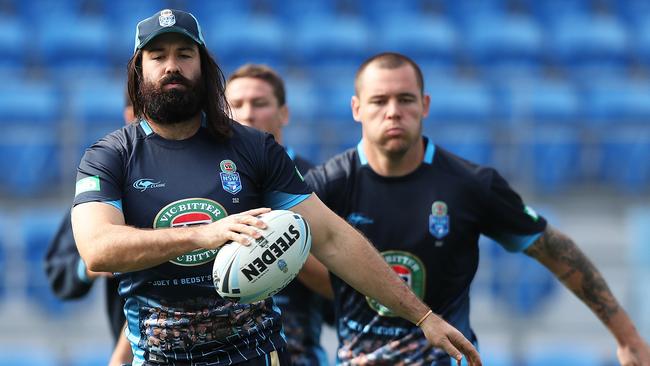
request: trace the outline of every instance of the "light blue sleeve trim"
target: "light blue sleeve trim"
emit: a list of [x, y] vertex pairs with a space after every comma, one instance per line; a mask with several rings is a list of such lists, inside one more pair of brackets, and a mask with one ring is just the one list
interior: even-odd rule
[[136, 300], [130, 299], [126, 302], [124, 310], [127, 324], [125, 331], [125, 335], [130, 344], [134, 356], [133, 359], [132, 366], [140, 365], [144, 365], [145, 360], [144, 355], [145, 354], [144, 350], [139, 348], [138, 345], [140, 343], [141, 337], [139, 326], [140, 321], [139, 314], [139, 306]]
[[140, 125], [143, 130], [147, 136], [152, 134], [153, 132], [152, 128], [150, 126], [146, 120], [142, 119], [140, 123]]
[[290, 147], [286, 146], [285, 149], [285, 150], [287, 154], [293, 162], [294, 159], [295, 161], [295, 151]]
[[533, 244], [542, 234], [542, 232], [530, 235], [502, 235], [498, 237], [489, 236], [494, 240], [504, 247], [507, 251], [512, 252], [520, 252], [525, 250]]
[[426, 148], [424, 155], [423, 162], [427, 164], [432, 164], [434, 155], [435, 153], [435, 146], [429, 138], [426, 138], [427, 143]]
[[361, 165], [367, 165], [368, 163], [367, 158], [363, 150], [362, 139], [357, 145], [357, 151], [360, 161]]
[[312, 194], [304, 194], [298, 195], [275, 191], [265, 194], [264, 202], [264, 206], [269, 207], [273, 209], [279, 209], [284, 210], [289, 209], [294, 206], [298, 204], [308, 198]]
[[115, 207], [119, 210], [122, 211], [122, 201], [120, 200], [116, 200], [114, 201], [105, 201], [104, 203], [111, 205]]
[[93, 280], [88, 277], [87, 274], [87, 267], [85, 263], [82, 258], [79, 258], [78, 264], [77, 267], [77, 275], [79, 279], [83, 282], [87, 284], [89, 284], [93, 282]]

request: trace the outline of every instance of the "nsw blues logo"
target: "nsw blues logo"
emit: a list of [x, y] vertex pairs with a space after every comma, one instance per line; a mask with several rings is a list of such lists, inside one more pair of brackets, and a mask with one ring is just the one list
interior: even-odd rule
[[222, 188], [227, 192], [232, 194], [236, 194], [242, 190], [242, 184], [241, 179], [239, 174], [236, 170], [236, 166], [234, 162], [230, 160], [223, 160], [220, 164], [220, 179], [222, 184]]
[[446, 204], [442, 201], [435, 201], [432, 205], [432, 213], [429, 217], [429, 231], [435, 238], [440, 239], [444, 237], [449, 233], [450, 221], [448, 213], [448, 208]]

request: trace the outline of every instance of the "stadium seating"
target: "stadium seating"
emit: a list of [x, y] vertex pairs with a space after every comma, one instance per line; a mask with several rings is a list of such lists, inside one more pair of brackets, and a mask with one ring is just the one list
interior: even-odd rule
[[604, 364], [605, 357], [599, 355], [599, 350], [585, 346], [581, 348], [575, 345], [568, 346], [566, 345], [548, 345], [528, 352], [526, 366], [547, 366], [551, 365], [556, 366], [598, 366]]
[[227, 74], [233, 71], [237, 67], [247, 62], [264, 63], [279, 69], [284, 64], [285, 50], [285, 29], [277, 19], [269, 16], [254, 15], [240, 18], [234, 17], [225, 17], [217, 24], [204, 25], [205, 38], [207, 45]]
[[123, 112], [125, 105], [125, 98], [126, 82], [119, 80], [99, 77], [76, 82], [70, 85], [70, 103], [71, 114], [74, 119], [79, 153], [103, 136], [123, 126], [124, 122]]
[[490, 288], [493, 296], [503, 306], [507, 307], [511, 315], [525, 318], [530, 317], [539, 312], [553, 296], [557, 287], [556, 280], [550, 272], [535, 260], [524, 255], [508, 253], [498, 244], [490, 240], [486, 240], [484, 248], [492, 264]]
[[47, 350], [43, 350], [38, 347], [5, 347], [0, 355], [0, 366], [60, 366], [56, 356], [53, 356], [52, 352]]
[[[43, 22], [38, 24], [36, 42], [38, 53], [42, 63], [47, 64], [53, 78], [68, 79], [72, 77], [82, 77], [82, 73], [88, 75], [107, 71], [110, 65], [110, 36], [109, 29], [105, 23], [99, 19], [81, 18], [76, 19], [68, 16], [64, 18], [48, 18]], [[60, 26], [63, 22], [66, 26]]]
[[[445, 71], [452, 69], [456, 66], [459, 39], [455, 28], [447, 19], [437, 16], [408, 15], [393, 16], [385, 22], [377, 29], [379, 38], [375, 47], [377, 51], [392, 51], [404, 53], [422, 65], [423, 68], [438, 69]], [[421, 37], [424, 33], [427, 37]]]
[[631, 62], [630, 46], [626, 29], [620, 21], [612, 16], [596, 16], [588, 17], [580, 14], [574, 17], [563, 16], [550, 26], [548, 46], [552, 61], [558, 66], [567, 68], [579, 78], [597, 75], [602, 76], [603, 73], [622, 74], [626, 72]]
[[595, 137], [601, 158], [599, 166], [599, 177], [623, 192], [633, 193], [647, 190], [648, 183], [650, 183], [650, 162], [648, 158], [650, 151], [650, 128], [647, 123], [650, 113], [650, 87], [647, 83], [629, 79], [611, 79], [596, 81], [585, 85], [584, 92], [584, 97], [589, 108], [585, 110], [589, 127]]
[[478, 18], [466, 25], [463, 43], [469, 58], [477, 67], [481, 68], [490, 75], [497, 76], [506, 75], [511, 76], [522, 75], [530, 77], [539, 73], [543, 70], [545, 58], [543, 32], [532, 18], [520, 15], [510, 15], [506, 16], [494, 16]]
[[354, 70], [366, 58], [370, 56], [369, 44], [371, 39], [367, 26], [360, 18], [352, 17], [334, 17], [312, 16], [306, 17], [297, 22], [291, 33], [295, 36], [290, 38], [291, 44], [287, 59], [291, 60], [293, 64], [302, 66], [313, 74], [326, 75], [335, 75], [342, 70]]
[[647, 244], [647, 239], [650, 234], [650, 227], [647, 222], [650, 222], [650, 206], [636, 206], [631, 208], [625, 213], [626, 217], [627, 228], [626, 232], [629, 238], [630, 246], [627, 255], [627, 259], [631, 266], [631, 276], [629, 277], [630, 293], [630, 300], [627, 308], [638, 329], [644, 339], [650, 338], [650, 313], [646, 310], [650, 308], [650, 294], [647, 289], [647, 284], [650, 279], [650, 249]]
[[0, 49], [0, 68], [8, 68], [21, 69], [25, 67], [28, 61], [28, 51], [29, 49], [27, 40], [28, 36], [26, 29], [22, 20], [18, 18], [9, 18], [0, 23], [0, 43], [2, 46]]
[[59, 210], [46, 208], [36, 208], [38, 209], [23, 212], [19, 219], [19, 229], [23, 240], [26, 265], [32, 270], [26, 271], [27, 279], [26, 289], [28, 298], [40, 307], [41, 310], [54, 314], [61, 314], [64, 309], [64, 304], [53, 295], [48, 284], [44, 269], [44, 261], [47, 248], [50, 242], [53, 238], [67, 210], [63, 208]]

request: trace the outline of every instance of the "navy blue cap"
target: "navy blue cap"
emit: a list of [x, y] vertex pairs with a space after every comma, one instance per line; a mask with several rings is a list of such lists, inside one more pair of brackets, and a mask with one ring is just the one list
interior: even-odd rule
[[190, 13], [179, 10], [171, 9], [165, 9], [137, 23], [135, 40], [134, 53], [139, 49], [143, 48], [147, 43], [160, 34], [173, 32], [185, 35], [200, 45], [205, 44], [199, 23], [195, 17]]

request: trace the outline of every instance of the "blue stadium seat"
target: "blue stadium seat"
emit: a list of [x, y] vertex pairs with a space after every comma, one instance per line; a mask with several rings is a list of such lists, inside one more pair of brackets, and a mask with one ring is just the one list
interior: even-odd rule
[[530, 175], [534, 180], [532, 184], [540, 193], [557, 193], [566, 189], [580, 180], [583, 176], [584, 172], [581, 165], [582, 147], [580, 131], [574, 126], [558, 124], [541, 124], [528, 126], [527, 133], [519, 145], [518, 155], [521, 166], [520, 171], [528, 172], [532, 169]]
[[508, 16], [496, 16], [481, 18], [469, 23], [466, 27], [467, 36], [464, 45], [472, 62], [492, 75], [511, 74], [517, 74], [530, 75], [539, 73], [543, 68], [544, 49], [543, 44], [543, 32], [532, 18], [520, 15], [510, 15]]
[[189, 12], [196, 16], [203, 29], [211, 28], [215, 24], [221, 21], [226, 17], [233, 17], [240, 18], [248, 16], [253, 13], [253, 0], [221, 1], [189, 0], [184, 0], [184, 7], [180, 7], [178, 8]]
[[59, 92], [56, 87], [44, 81], [29, 81], [14, 79], [5, 79], [0, 86], [0, 119], [4, 124], [17, 123], [22, 125], [29, 124], [52, 125], [58, 122], [61, 116], [61, 108], [62, 102]]
[[356, 6], [355, 12], [366, 19], [370, 22], [376, 24], [381, 24], [387, 21], [391, 21], [391, 18], [395, 17], [410, 16], [416, 16], [423, 13], [422, 12], [421, 2], [417, 0], [404, 0], [400, 1], [388, 0], [360, 0], [362, 1], [353, 2]]
[[599, 144], [601, 160], [599, 166], [599, 177], [610, 183], [621, 192], [636, 194], [649, 191], [650, 183], [650, 127], [646, 124], [633, 124], [613, 126], [599, 131]]
[[59, 188], [60, 180], [60, 146], [56, 136], [52, 132], [42, 128], [26, 127], [5, 128], [3, 132], [3, 139], [0, 143], [0, 169], [4, 172], [0, 176], [0, 192], [12, 196], [24, 197], [29, 196], [41, 196], [53, 193]]
[[287, 103], [290, 111], [290, 123], [288, 128], [290, 128], [295, 124], [309, 123], [315, 120], [318, 112], [317, 107], [322, 102], [318, 99], [317, 90], [314, 84], [310, 79], [303, 77], [295, 77], [289, 76], [284, 78]]
[[629, 239], [629, 249], [627, 253], [627, 257], [630, 268], [629, 284], [630, 288], [629, 305], [626, 306], [639, 331], [644, 339], [650, 338], [650, 312], [646, 311], [650, 308], [650, 293], [647, 289], [647, 284], [650, 279], [650, 246], [647, 245], [647, 238], [650, 237], [650, 205], [630, 207], [626, 213], [627, 232]]
[[312, 0], [308, 1], [300, 0], [266, 0], [273, 15], [285, 22], [292, 22], [299, 21], [305, 17], [320, 16], [334, 16], [337, 10], [336, 6], [336, 2], [329, 0]]
[[44, 349], [40, 347], [17, 347], [4, 347], [2, 353], [0, 353], [0, 366], [60, 366], [57, 358], [52, 354], [56, 353], [52, 350]]
[[450, 78], [445, 75], [425, 74], [425, 93], [430, 95], [431, 99], [428, 118], [424, 122], [423, 126], [424, 132], [433, 142], [454, 153], [464, 158], [480, 164], [491, 165], [494, 161], [494, 152], [492, 123], [494, 116], [494, 101], [489, 87], [481, 81], [476, 79]]
[[590, 17], [578, 16], [576, 17], [563, 17], [552, 25], [548, 45], [551, 57], [558, 66], [567, 68], [570, 72], [575, 74], [578, 78], [587, 77], [587, 78], [605, 73], [612, 74], [622, 74], [626, 72], [631, 60], [630, 46], [626, 29], [620, 21], [610, 16], [596, 16]]
[[317, 107], [317, 116], [319, 120], [328, 120], [332, 123], [339, 123], [347, 125], [349, 121], [353, 121], [351, 109], [351, 98], [354, 94], [354, 69], [349, 69], [336, 76], [332, 75], [326, 78], [319, 78], [315, 79], [318, 86], [319, 100]]
[[643, 22], [647, 21], [647, 16], [650, 12], [650, 3], [646, 0], [626, 0], [624, 1], [611, 1], [617, 14], [621, 17], [629, 24], [633, 24], [639, 22]]
[[553, 296], [557, 288], [557, 283], [555, 278], [548, 270], [535, 260], [521, 253], [507, 253], [498, 243], [486, 238], [483, 244], [482, 249], [489, 258], [491, 264], [490, 289], [493, 297], [506, 307], [508, 313], [521, 317], [529, 317], [542, 310]]
[[71, 84], [68, 100], [70, 100], [71, 117], [78, 123], [79, 131], [78, 135], [79, 137], [78, 146], [84, 149], [101, 137], [123, 126], [124, 122], [123, 112], [125, 105], [125, 95], [126, 83], [119, 79], [94, 78]]
[[526, 366], [547, 366], [551, 365], [556, 366], [598, 366], [603, 364], [605, 358], [600, 355], [601, 350], [587, 347], [580, 348], [574, 345], [569, 346], [565, 345], [548, 345], [532, 351], [528, 351]]
[[350, 118], [349, 120], [335, 122], [336, 124], [326, 120], [321, 121], [318, 126], [315, 126], [314, 130], [319, 137], [319, 144], [320, 152], [319, 157], [315, 162], [324, 162], [333, 156], [342, 152], [347, 149], [356, 147], [361, 139], [361, 124], [356, 122]]
[[41, 206], [34, 209], [25, 211], [20, 217], [19, 222], [19, 228], [23, 239], [25, 259], [27, 267], [26, 292], [29, 299], [41, 308], [41, 310], [55, 314], [60, 314], [70, 306], [65, 306], [63, 302], [55, 297], [51, 291], [44, 270], [44, 260], [47, 248], [50, 242], [54, 236], [63, 217], [67, 210], [66, 208], [58, 209], [43, 209]]
[[650, 181], [650, 126], [646, 123], [650, 117], [650, 88], [646, 80], [630, 79], [603, 79], [586, 84], [584, 89], [585, 107], [588, 125], [596, 139], [596, 145], [601, 159], [598, 165], [598, 178], [602, 179], [624, 192], [631, 193], [637, 193], [646, 190]]
[[459, 23], [469, 23], [482, 18], [499, 17], [503, 16], [508, 10], [508, 0], [493, 0], [471, 1], [447, 0], [437, 0], [450, 18]]
[[356, 69], [366, 58], [370, 56], [369, 43], [371, 39], [368, 27], [361, 19], [347, 16], [333, 17], [314, 16], [303, 18], [291, 32], [294, 36], [290, 38], [290, 56], [296, 64], [309, 68], [311, 72], [318, 73], [329, 72], [335, 74], [342, 69]]
[[527, 78], [508, 83], [504, 86], [501, 94], [499, 112], [503, 115], [514, 125], [527, 123], [544, 124], [558, 123], [576, 125], [582, 117], [580, 95], [575, 85], [563, 79], [535, 78]]
[[282, 25], [277, 19], [266, 16], [252, 16], [241, 18], [223, 18], [221, 22], [205, 32], [205, 36], [208, 49], [216, 56], [218, 64], [224, 68], [224, 72], [228, 74], [241, 65], [250, 62], [267, 64], [277, 69], [285, 63], [285, 30]]
[[[0, 215], [0, 268], [7, 269], [7, 256], [8, 248], [7, 244], [9, 235], [7, 233], [9, 224], [5, 215]], [[2, 270], [4, 271], [0, 271], [0, 307], [1, 307], [5, 297], [7, 291], [6, 280], [6, 270]]]
[[27, 64], [28, 58], [28, 51], [31, 47], [28, 41], [28, 32], [23, 22], [17, 18], [8, 18], [0, 22], [0, 43], [3, 47], [0, 47], [0, 67], [22, 68]]
[[581, 179], [584, 173], [581, 162], [583, 148], [580, 122], [583, 115], [580, 95], [575, 85], [562, 79], [545, 79], [531, 78], [508, 83], [501, 94], [500, 111], [509, 123], [509, 127], [517, 138], [515, 160], [518, 172], [523, 172], [526, 177], [532, 178], [530, 184], [542, 193], [560, 192]]
[[406, 15], [392, 17], [380, 26], [377, 30], [379, 34], [378, 46], [382, 47], [380, 51], [394, 51], [402, 53], [412, 58], [422, 66], [433, 69], [438, 68], [443, 70], [455, 68], [457, 63], [458, 41], [459, 43], [457, 32], [453, 25], [444, 17], [432, 16]]
[[574, 17], [587, 16], [591, 15], [593, 8], [593, 0], [546, 0], [542, 1], [532, 0], [521, 0], [535, 17], [546, 23], [551, 23], [556, 21], [560, 18], [567, 17]]
[[99, 72], [106, 72], [110, 66], [110, 51], [111, 37], [108, 26], [98, 19], [79, 17], [80, 18], [69, 17], [62, 19], [48, 19], [38, 27], [37, 45], [40, 63], [45, 67], [51, 70], [51, 76], [68, 80], [70, 76], [80, 77], [80, 73], [89, 74]]
[[104, 344], [96, 344], [96, 345], [89, 347], [85, 350], [76, 353], [69, 362], [68, 366], [105, 366], [111, 358], [112, 352], [111, 354], [112, 349], [110, 345]]
[[650, 118], [650, 85], [647, 80], [641, 79], [613, 78], [601, 78], [584, 84], [585, 111], [588, 121], [593, 124], [618, 124], [622, 122], [631, 122], [646, 123]]
[[494, 100], [490, 87], [480, 80], [471, 78], [451, 78], [447, 76], [429, 74], [425, 76], [425, 92], [431, 96], [430, 110], [428, 119], [435, 122], [468, 122], [487, 125], [494, 119]]
[[[634, 32], [634, 38], [633, 45], [634, 51], [638, 60], [646, 67], [650, 67], [650, 20], [645, 19], [647, 20], [640, 22], [636, 26], [632, 28]], [[647, 14], [650, 12], [650, 7], [649, 5], [648, 12], [644, 13]], [[650, 1], [648, 4], [650, 5]]]

